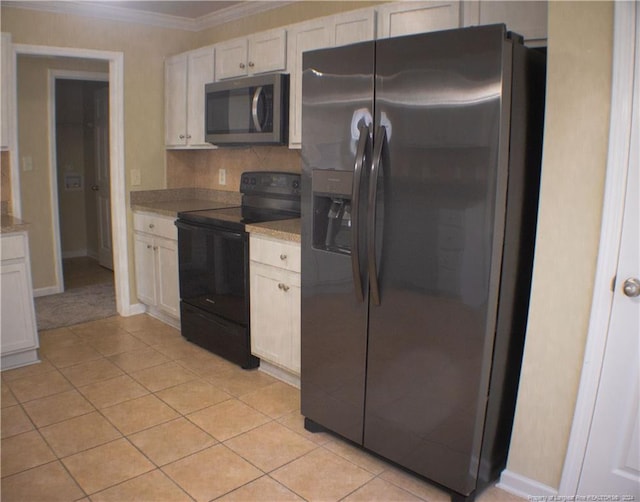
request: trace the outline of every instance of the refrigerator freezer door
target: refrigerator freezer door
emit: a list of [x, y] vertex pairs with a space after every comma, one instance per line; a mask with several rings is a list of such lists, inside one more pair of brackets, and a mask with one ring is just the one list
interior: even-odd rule
[[494, 256], [502, 238], [493, 223], [504, 217], [504, 188], [502, 184], [506, 175], [503, 133], [508, 130], [509, 100], [502, 95], [509, 84], [503, 66], [508, 59], [503, 26], [497, 26], [378, 41], [376, 52], [376, 127], [386, 127], [388, 159], [381, 165], [379, 175], [384, 192], [383, 204], [375, 211], [381, 244], [378, 266], [380, 304], [370, 303], [364, 446], [459, 493], [468, 494], [475, 490], [490, 369], [496, 308], [494, 292], [500, 269], [500, 256]]
[[[371, 143], [363, 134], [369, 135], [373, 124], [373, 77], [374, 43], [364, 43], [333, 50], [306, 53], [303, 60], [302, 155], [302, 284], [301, 409], [304, 416], [358, 443], [362, 443], [365, 382], [368, 290], [363, 236], [353, 234], [354, 229], [364, 229], [366, 222], [366, 190]], [[361, 280], [360, 284], [353, 280], [357, 271]]]

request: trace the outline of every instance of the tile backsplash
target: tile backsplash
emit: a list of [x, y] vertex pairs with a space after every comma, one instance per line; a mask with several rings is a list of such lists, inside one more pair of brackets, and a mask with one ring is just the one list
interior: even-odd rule
[[[291, 150], [284, 146], [275, 147], [269, 146], [251, 146], [253, 147], [221, 148], [210, 150], [166, 150], [167, 178], [167, 188], [175, 188], [194, 187], [230, 191], [238, 191], [242, 172], [249, 171], [278, 171], [301, 172], [301, 155], [300, 150]], [[226, 169], [226, 185], [219, 184], [219, 169]]]

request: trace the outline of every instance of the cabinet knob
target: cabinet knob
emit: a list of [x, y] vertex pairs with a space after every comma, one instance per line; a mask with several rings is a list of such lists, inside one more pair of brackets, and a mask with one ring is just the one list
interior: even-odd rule
[[180, 134], [179, 139], [185, 139], [185, 135], [181, 135]]
[[240, 68], [243, 69], [245, 68], [245, 64], [241, 62], [239, 65]]
[[285, 260], [287, 259], [287, 255], [285, 254], [280, 254], [280, 259], [284, 261]]
[[252, 68], [255, 66], [253, 62], [251, 60], [248, 64], [249, 67]]
[[147, 247], [147, 249], [151, 249], [152, 247], [152, 245], [148, 244]]
[[157, 250], [158, 248], [158, 246], [153, 246], [153, 250]]
[[287, 292], [290, 288], [290, 287], [282, 283], [279, 283], [278, 286], [279, 289], [285, 291], [283, 292]]
[[152, 223], [150, 223], [149, 226], [150, 229], [152, 229], [156, 226]]
[[191, 135], [187, 135], [187, 139], [191, 139], [193, 137]]

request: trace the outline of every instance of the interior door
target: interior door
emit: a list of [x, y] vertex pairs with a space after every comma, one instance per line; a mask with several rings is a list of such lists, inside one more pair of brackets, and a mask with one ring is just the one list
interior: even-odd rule
[[[618, 265], [605, 353], [585, 458], [578, 488], [578, 495], [620, 497], [614, 500], [640, 500], [640, 379], [639, 364], [640, 344], [638, 333], [640, 322], [640, 122], [639, 114], [640, 100], [640, 72], [638, 54], [640, 50], [638, 24], [636, 20], [636, 55], [633, 104], [632, 109], [631, 142]], [[636, 19], [640, 21], [640, 15], [636, 14]]]
[[101, 266], [113, 270], [113, 256], [111, 226], [110, 181], [109, 130], [109, 88], [105, 87], [96, 91], [94, 98], [95, 112], [95, 126], [94, 130], [96, 159], [95, 165], [96, 173], [96, 184], [91, 188], [96, 192], [98, 240], [98, 258]]

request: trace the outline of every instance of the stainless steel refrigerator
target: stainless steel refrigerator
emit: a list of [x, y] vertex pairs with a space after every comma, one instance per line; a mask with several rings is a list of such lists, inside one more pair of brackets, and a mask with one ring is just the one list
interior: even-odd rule
[[302, 154], [302, 337], [301, 408], [308, 430], [328, 429], [446, 488], [457, 498], [473, 498], [479, 489], [498, 476], [506, 461], [523, 347], [530, 286], [539, 183], [543, 116], [545, 58], [543, 52], [528, 49], [501, 24], [381, 40], [303, 54]]

